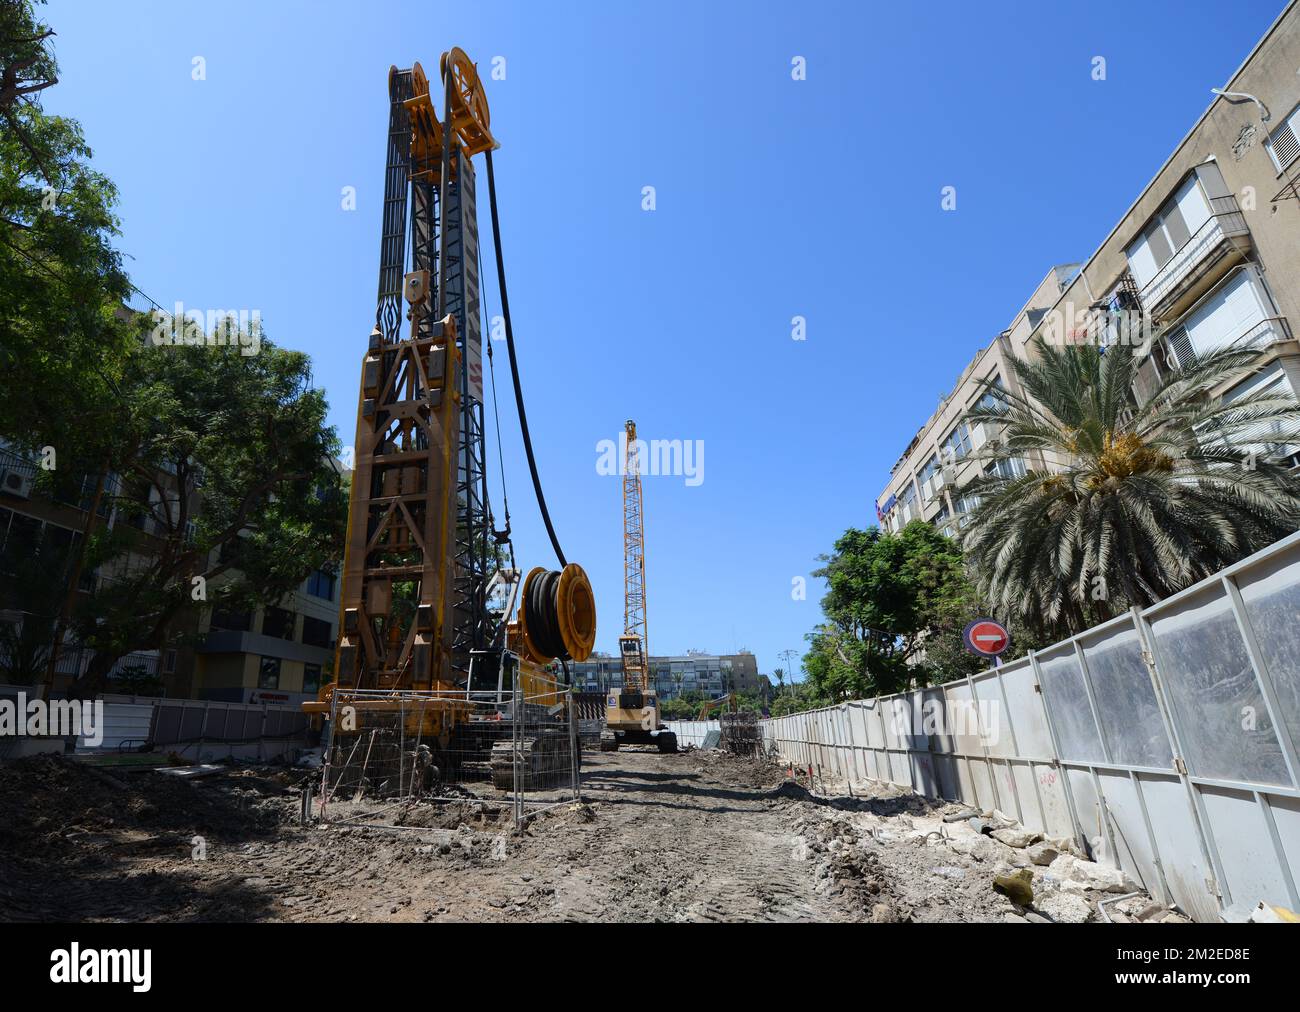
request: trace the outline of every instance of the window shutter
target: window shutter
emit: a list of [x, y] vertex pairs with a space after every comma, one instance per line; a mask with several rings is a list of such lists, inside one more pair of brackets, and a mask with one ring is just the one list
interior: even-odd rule
[[1280, 169], [1284, 168], [1300, 154], [1300, 141], [1298, 141], [1293, 123], [1296, 117], [1293, 115], [1291, 119], [1284, 123], [1273, 132], [1269, 139], [1269, 145], [1275, 161]]
[[1180, 368], [1186, 368], [1195, 361], [1195, 357], [1189, 336], [1185, 327], [1180, 327], [1169, 339], [1169, 343]]

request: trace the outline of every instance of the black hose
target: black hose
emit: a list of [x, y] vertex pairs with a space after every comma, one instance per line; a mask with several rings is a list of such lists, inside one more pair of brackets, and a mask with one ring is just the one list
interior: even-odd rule
[[549, 571], [542, 574], [532, 580], [525, 604], [525, 621], [529, 637], [539, 650], [547, 656], [561, 658], [568, 656], [560, 629], [557, 611], [558, 587], [561, 571]]
[[554, 550], [562, 567], [567, 564], [552, 523], [541, 486], [530, 436], [520, 381], [511, 321], [500, 234], [493, 166], [492, 152], [489, 148], [486, 153], [489, 198], [498, 280], [516, 403], [528, 462], [538, 505]]

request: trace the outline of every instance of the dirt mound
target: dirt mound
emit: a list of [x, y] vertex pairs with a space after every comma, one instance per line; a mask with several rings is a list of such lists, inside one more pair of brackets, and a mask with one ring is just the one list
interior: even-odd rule
[[0, 823], [0, 851], [30, 849], [34, 842], [56, 847], [69, 832], [92, 833], [132, 830], [193, 832], [223, 838], [273, 830], [280, 820], [279, 806], [269, 807], [255, 803], [259, 798], [283, 796], [287, 789], [278, 783], [240, 770], [188, 782], [146, 769], [115, 775], [85, 766], [83, 762], [56, 755], [36, 755], [0, 765], [0, 807], [7, 815]]
[[509, 826], [509, 814], [502, 807], [455, 801], [448, 802], [426, 801], [404, 806], [393, 821], [395, 825], [412, 827], [449, 829], [454, 830], [464, 826], [481, 831]]
[[742, 757], [717, 750], [696, 750], [677, 756], [675, 765], [693, 767], [714, 780], [732, 787], [762, 790], [777, 787], [788, 779], [786, 769], [767, 759]]

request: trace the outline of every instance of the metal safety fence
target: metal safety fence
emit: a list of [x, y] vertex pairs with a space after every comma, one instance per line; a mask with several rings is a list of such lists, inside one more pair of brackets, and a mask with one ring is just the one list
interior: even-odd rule
[[717, 720], [681, 720], [679, 721], [664, 721], [665, 725], [676, 735], [679, 749], [684, 749], [692, 746], [696, 748], [716, 748], [720, 739], [720, 726]]
[[331, 696], [327, 736], [315, 804], [304, 802], [304, 812], [314, 811], [322, 822], [361, 822], [373, 827], [420, 828], [428, 822], [412, 814], [416, 807], [452, 802], [509, 811], [517, 827], [549, 807], [580, 799], [580, 747], [574, 703], [568, 690], [530, 697], [516, 690], [491, 700], [462, 691], [425, 691], [347, 690]]
[[1133, 611], [1020, 660], [944, 685], [764, 720], [765, 749], [792, 763], [849, 779], [890, 782], [930, 796], [999, 810], [1048, 835], [1072, 837], [1097, 860], [1121, 869], [1145, 889], [1199, 921], [1244, 919], [1259, 901], [1300, 909], [1300, 759], [1300, 534], [1295, 535], [1151, 607]]

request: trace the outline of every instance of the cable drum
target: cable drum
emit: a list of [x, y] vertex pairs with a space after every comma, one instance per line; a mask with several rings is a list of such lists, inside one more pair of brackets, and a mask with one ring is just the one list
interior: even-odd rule
[[558, 571], [548, 571], [539, 567], [532, 570], [526, 578], [521, 603], [521, 624], [528, 649], [537, 661], [544, 663], [556, 658], [582, 661], [590, 656], [595, 640], [595, 617], [594, 594], [584, 570], [575, 562]]

